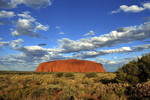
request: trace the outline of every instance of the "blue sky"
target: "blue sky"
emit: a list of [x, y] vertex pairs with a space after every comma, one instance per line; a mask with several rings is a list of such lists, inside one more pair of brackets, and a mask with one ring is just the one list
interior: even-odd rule
[[84, 0], [0, 0], [0, 70], [28, 71], [34, 71], [39, 63], [47, 61], [63, 59], [81, 59], [95, 61], [103, 64], [104, 68], [109, 72], [118, 70], [117, 68], [130, 61], [142, 56], [142, 54], [150, 53], [150, 4], [149, 0]]

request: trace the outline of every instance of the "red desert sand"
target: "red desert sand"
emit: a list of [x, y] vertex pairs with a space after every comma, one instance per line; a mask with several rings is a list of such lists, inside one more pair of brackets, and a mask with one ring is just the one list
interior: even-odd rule
[[81, 60], [73, 59], [69, 59], [67, 60], [56, 60], [54, 61], [44, 62], [40, 64], [39, 65], [36, 70], [36, 72], [105, 72], [105, 70], [102, 65], [102, 64], [91, 61]]

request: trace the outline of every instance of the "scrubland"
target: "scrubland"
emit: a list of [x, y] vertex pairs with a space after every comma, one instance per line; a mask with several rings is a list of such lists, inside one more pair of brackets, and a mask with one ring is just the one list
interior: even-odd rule
[[0, 74], [0, 100], [149, 100], [150, 94], [150, 81], [136, 84], [122, 83], [118, 83], [115, 79], [116, 75], [115, 71], [114, 73], [104, 72], [106, 73], [83, 73], [63, 72], [45, 72], [47, 73], [41, 72], [7, 72], [1, 71]]

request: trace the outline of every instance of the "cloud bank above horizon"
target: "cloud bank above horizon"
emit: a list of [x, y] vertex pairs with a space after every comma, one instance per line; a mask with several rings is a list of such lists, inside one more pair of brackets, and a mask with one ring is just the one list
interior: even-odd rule
[[[38, 2], [35, 0], [10, 0], [8, 1], [0, 0], [0, 28], [1, 32], [0, 39], [0, 47], [1, 51], [0, 56], [0, 70], [7, 70], [32, 71], [36, 68], [39, 63], [47, 61], [65, 59], [82, 59], [95, 61], [103, 64], [106, 71], [115, 71], [124, 64], [132, 60], [135, 60], [143, 54], [150, 52], [150, 34], [150, 20], [145, 20], [147, 21], [137, 23], [138, 20], [148, 16], [148, 13], [140, 14], [140, 12], [146, 12], [150, 10], [150, 3], [146, 2], [142, 3], [141, 6], [136, 5], [139, 2], [135, 2], [135, 5], [127, 6], [128, 5], [119, 5], [119, 9], [115, 10], [110, 13], [114, 15], [111, 15], [107, 13], [113, 9], [110, 7], [109, 11], [103, 10], [104, 14], [99, 14], [95, 11], [83, 12], [83, 16], [80, 11], [74, 10], [73, 3], [68, 1], [68, 4], [63, 2], [56, 0], [38, 0]], [[93, 6], [99, 3], [106, 3], [103, 1], [92, 1], [90, 0], [89, 7], [91, 2], [93, 3], [92, 7], [96, 9], [100, 6]], [[139, 13], [139, 18], [131, 19], [125, 19], [129, 16], [136, 17], [135, 13]], [[83, 4], [79, 5], [80, 9], [84, 11], [87, 5]], [[115, 14], [115, 13], [124, 12], [124, 16]], [[74, 19], [73, 13], [80, 14]], [[132, 15], [125, 15], [126, 11], [132, 13]], [[120, 18], [124, 19], [123, 22], [118, 22], [119, 17]], [[96, 17], [91, 14], [99, 16], [105, 16], [102, 18]], [[98, 21], [104, 21], [105, 19], [105, 23], [98, 23]], [[63, 13], [59, 15], [60, 8]], [[99, 29], [104, 26], [109, 28], [103, 29], [105, 28]], [[62, 5], [57, 7], [57, 6], [61, 2]], [[89, 18], [84, 16], [89, 14]], [[74, 3], [79, 3], [78, 1], [74, 1]], [[82, 21], [86, 19], [86, 17], [88, 21]], [[73, 6], [66, 6], [69, 4]], [[116, 3], [116, 7], [118, 6]], [[109, 21], [113, 21], [110, 23]], [[129, 23], [125, 22], [129, 21]], [[55, 20], [53, 19], [58, 18]], [[96, 22], [99, 24], [94, 23]], [[45, 13], [42, 12], [45, 11]]]

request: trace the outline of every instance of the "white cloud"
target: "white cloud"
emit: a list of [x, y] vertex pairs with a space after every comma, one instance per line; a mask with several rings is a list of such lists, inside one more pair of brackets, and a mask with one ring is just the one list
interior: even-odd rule
[[30, 14], [29, 16], [30, 12], [26, 11], [21, 14], [18, 14], [19, 17], [26, 18], [32, 18]]
[[2, 10], [1, 12], [0, 10], [0, 18], [10, 18], [15, 16], [15, 13], [11, 11], [6, 11]]
[[[20, 54], [14, 55], [10, 55], [3, 57], [0, 58], [0, 64], [3, 64], [5, 66], [19, 66], [23, 67], [30, 66], [34, 68], [37, 67], [38, 64], [42, 62], [54, 60], [61, 59], [84, 59], [96, 57], [102, 55], [106, 55], [114, 53], [123, 53], [137, 51], [141, 51], [150, 48], [150, 44], [144, 45], [135, 46], [132, 48], [128, 47], [124, 47], [116, 49], [104, 50], [95, 51], [80, 53], [75, 55], [69, 56], [64, 56], [61, 52], [63, 51], [59, 48], [45, 48], [38, 46], [21, 46], [21, 43], [24, 42], [22, 39], [16, 39], [18, 40], [13, 40], [10, 42], [8, 42], [8, 46], [9, 45], [14, 49], [20, 52]], [[114, 66], [118, 66], [113, 69], [113, 71], [118, 68], [117, 67], [126, 62], [130, 60], [128, 59], [121, 60], [123, 62], [120, 62], [120, 60], [115, 61], [116, 60], [109, 60], [105, 61], [104, 59], [96, 59], [96, 61], [102, 63], [106, 69], [107, 70], [111, 71], [111, 69], [107, 67], [108, 65], [112, 68]]]
[[71, 52], [77, 52], [81, 51], [90, 50], [94, 48], [94, 45], [90, 43], [89, 44], [87, 40], [87, 42], [83, 40], [75, 41], [71, 40], [67, 38], [62, 38], [64, 39], [59, 40], [60, 44], [59, 47], [60, 45], [60, 49], [62, 49], [62, 52], [70, 53]]
[[24, 40], [22, 39], [16, 39], [18, 40], [13, 40], [11, 41], [11, 45], [13, 48], [17, 48], [20, 47], [22, 42], [24, 42]]
[[83, 35], [84, 36], [95, 35], [95, 32], [94, 31], [90, 31], [90, 32]]
[[132, 48], [128, 47], [124, 47], [116, 49], [105, 50], [93, 51], [81, 53], [79, 53], [73, 56], [73, 58], [80, 59], [94, 58], [99, 56], [111, 54], [118, 53], [125, 53], [132, 52], [141, 51], [146, 49], [150, 49], [150, 44], [148, 44], [144, 45], [135, 46]]
[[17, 8], [19, 6], [17, 5], [23, 4], [30, 7], [37, 9], [45, 7], [51, 5], [52, 1], [51, 3], [51, 0], [12, 0], [8, 1], [4, 0], [0, 0], [0, 8], [5, 9]]
[[24, 4], [30, 7], [38, 9], [44, 7], [49, 6], [47, 5], [51, 5], [51, 1], [49, 0], [12, 0], [12, 3], [19, 5], [17, 4]]
[[[40, 63], [46, 61], [54, 60], [59, 59], [67, 59], [67, 57], [65, 57], [61, 54], [55, 51], [55, 49], [49, 49], [38, 46], [22, 46], [21, 48], [20, 43], [24, 41], [21, 39], [17, 39], [19, 40], [14, 40], [11, 42], [15, 44], [11, 45], [13, 48], [14, 49], [21, 52], [20, 54], [9, 55], [4, 57], [1, 57], [0, 60], [0, 64], [4, 66], [8, 67], [13, 65], [14, 66], [10, 68], [17, 67], [20, 69], [29, 68], [30, 65], [31, 69], [32, 69], [36, 70], [35, 69], [38, 65]], [[21, 67], [18, 67], [19, 65]]]
[[106, 55], [116, 53], [123, 53], [130, 52], [133, 50], [129, 47], [121, 47], [123, 48], [115, 49], [106, 50], [94, 51], [87, 52], [76, 54], [78, 55], [74, 55], [74, 58], [82, 59], [93, 58], [103, 55]]
[[5, 0], [0, 0], [0, 8], [3, 9], [7, 9], [16, 8], [16, 5], [11, 3], [12, 2], [8, 2]]
[[36, 32], [39, 30], [47, 31], [49, 28], [49, 26], [42, 25], [41, 23], [37, 22], [35, 18], [34, 18], [30, 15], [28, 14], [31, 12], [23, 12], [23, 14], [19, 14], [17, 15], [24, 18], [19, 18], [18, 21], [14, 22], [14, 23], [16, 27], [15, 31], [13, 28], [12, 33], [12, 35], [15, 36], [26, 35], [32, 37], [40, 37], [40, 35]]
[[150, 25], [150, 22], [147, 22], [142, 25], [137, 26], [125, 27], [119, 28], [115, 30], [110, 32], [110, 33], [98, 36], [99, 37], [84, 38], [77, 40], [76, 41], [68, 39], [69, 38], [64, 38], [58, 41], [60, 42], [59, 46], [61, 50], [62, 48], [62, 52], [68, 53], [72, 52], [87, 51], [101, 48], [106, 47], [108, 47], [123, 43], [126, 43], [134, 41], [143, 40], [150, 38], [150, 27], [149, 29]]
[[136, 5], [129, 6], [123, 5], [121, 5], [120, 7], [120, 11], [121, 10], [125, 12], [136, 12], [134, 13], [139, 12], [140, 12], [144, 10], [144, 8], [140, 7], [139, 7]]
[[41, 30], [46, 31], [50, 28], [49, 27], [48, 25], [45, 26], [40, 23], [35, 23], [38, 25], [34, 28], [37, 30]]
[[145, 9], [150, 9], [150, 2], [146, 3], [144, 3], [143, 6]]
[[0, 41], [0, 47], [8, 46], [9, 44], [9, 42], [4, 42]]
[[131, 12], [135, 13], [143, 11], [147, 9], [150, 9], [150, 3], [148, 1], [147, 3], [143, 3], [142, 7], [140, 7], [136, 5], [126, 6], [128, 5], [122, 5], [119, 7], [120, 8], [116, 10], [111, 12], [111, 14], [117, 13], [122, 11], [125, 12]]
[[111, 58], [117, 59], [117, 57], [113, 57]]
[[147, 49], [149, 49], [150, 48], [150, 44], [146, 44], [144, 45], [134, 46], [133, 51], [141, 51]]

